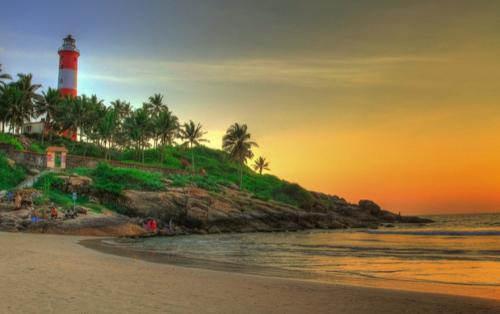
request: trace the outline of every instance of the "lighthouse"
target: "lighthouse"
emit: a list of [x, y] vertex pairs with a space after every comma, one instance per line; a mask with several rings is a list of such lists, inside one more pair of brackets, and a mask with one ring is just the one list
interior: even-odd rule
[[69, 34], [67, 37], [63, 39], [63, 45], [59, 48], [58, 52], [59, 56], [59, 69], [58, 90], [62, 96], [66, 96], [77, 97], [77, 81], [78, 63], [78, 59], [80, 55], [79, 51], [76, 47], [75, 43], [75, 39]]

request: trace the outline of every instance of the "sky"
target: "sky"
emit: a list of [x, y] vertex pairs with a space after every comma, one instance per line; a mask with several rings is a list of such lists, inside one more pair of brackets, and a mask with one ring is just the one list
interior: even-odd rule
[[387, 209], [407, 214], [500, 212], [500, 18], [500, 1], [401, 1], [239, 1], [1, 1], [2, 15], [0, 19], [0, 62], [7, 73], [31, 73], [44, 88], [57, 86], [58, 64], [57, 49], [68, 32], [75, 37], [80, 50], [78, 94], [96, 94], [108, 102], [120, 97], [138, 107], [153, 93], [163, 93], [170, 108], [183, 122], [191, 119], [203, 123], [212, 147], [220, 148], [222, 136], [229, 125], [235, 122], [245, 123], [260, 146], [256, 153], [270, 160], [272, 173], [311, 189], [341, 196], [352, 202], [371, 198]]

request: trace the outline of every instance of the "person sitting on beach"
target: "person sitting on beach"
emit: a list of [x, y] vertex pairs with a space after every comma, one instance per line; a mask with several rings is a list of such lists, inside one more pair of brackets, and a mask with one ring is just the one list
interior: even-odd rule
[[46, 209], [42, 209], [42, 218], [43, 220], [47, 220], [48, 218], [47, 210]]
[[51, 218], [52, 219], [54, 220], [58, 218], [58, 212], [55, 206], [53, 205], [52, 205], [50, 210]]
[[37, 223], [39, 220], [39, 214], [38, 210], [33, 210], [31, 214], [31, 222], [33, 223]]
[[151, 226], [151, 232], [156, 233], [157, 224], [155, 220], [153, 219], [151, 219], [150, 228]]

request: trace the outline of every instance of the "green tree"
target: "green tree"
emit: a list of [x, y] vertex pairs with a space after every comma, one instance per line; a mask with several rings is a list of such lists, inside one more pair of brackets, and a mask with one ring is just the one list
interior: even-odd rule
[[[49, 87], [47, 92], [42, 92], [42, 96], [35, 101], [35, 113], [37, 117], [42, 116], [40, 115], [45, 115], [45, 122], [43, 125], [42, 135], [41, 137], [43, 146], [44, 136], [45, 138], [46, 125], [50, 126], [52, 121], [52, 117], [56, 116], [59, 109], [60, 111], [60, 105], [63, 100], [58, 90]], [[49, 132], [52, 133], [52, 129], [49, 129]]]
[[4, 88], [6, 84], [5, 81], [7, 80], [11, 80], [12, 78], [9, 74], [5, 73], [2, 73], [2, 64], [0, 64], [0, 91], [1, 93], [1, 89], [2, 85]]
[[223, 138], [223, 142], [222, 146], [224, 151], [228, 153], [230, 158], [239, 164], [240, 180], [239, 187], [242, 188], [243, 176], [243, 167], [247, 160], [253, 157], [252, 147], [256, 146], [258, 147], [257, 143], [251, 141], [251, 134], [248, 132], [246, 124], [241, 124], [235, 123], [229, 127], [225, 134]]
[[130, 117], [126, 118], [124, 122], [124, 128], [131, 140], [135, 143], [136, 147], [136, 151], [141, 152], [141, 161], [144, 162], [144, 150], [148, 143], [148, 139], [150, 132], [151, 123], [150, 122], [150, 116], [145, 108], [139, 108], [132, 113]]
[[17, 128], [21, 128], [25, 120], [30, 119], [31, 115], [28, 111], [24, 110], [24, 94], [16, 85], [10, 84], [3, 88], [2, 95], [0, 101], [0, 118], [2, 121], [2, 132], [5, 132], [4, 128], [6, 123], [8, 123], [10, 131]]
[[207, 133], [202, 130], [202, 125], [199, 123], [197, 124], [191, 120], [187, 123], [185, 123], [179, 131], [179, 137], [184, 141], [183, 145], [188, 146], [191, 151], [192, 167], [192, 171], [195, 172], [195, 164], [194, 151], [194, 147], [199, 145], [203, 142], [208, 142], [208, 140], [202, 137]]
[[41, 97], [37, 92], [41, 85], [32, 83], [32, 74], [18, 74], [18, 80], [10, 84], [16, 87], [22, 93], [22, 97], [21, 101], [16, 102], [11, 109], [12, 126], [14, 126], [17, 132], [20, 132], [24, 123], [35, 117], [35, 107], [34, 103]]
[[173, 145], [174, 140], [178, 133], [179, 128], [179, 124], [178, 119], [166, 106], [158, 115], [154, 122], [157, 133], [161, 147], [160, 150], [160, 163], [163, 163], [164, 159], [165, 147], [167, 145]]
[[255, 171], [258, 171], [261, 176], [263, 171], [264, 170], [270, 170], [269, 166], [269, 162], [265, 158], [261, 156], [255, 160], [253, 167]]
[[118, 115], [119, 120], [123, 121], [126, 117], [130, 116], [132, 112], [132, 108], [129, 102], [123, 101], [119, 99], [115, 99], [117, 100], [110, 102], [111, 106], [115, 109]]
[[[168, 109], [166, 105], [163, 101], [163, 95], [159, 94], [155, 94], [149, 97], [148, 102], [143, 103], [143, 108], [148, 112], [152, 120], [158, 118], [159, 114], [166, 109]], [[153, 138], [154, 147], [157, 147], [158, 140], [158, 134], [159, 132], [155, 123], [152, 123], [150, 131]]]
[[107, 108], [107, 109], [104, 115], [100, 120], [97, 127], [100, 138], [104, 140], [105, 156], [106, 161], [109, 157], [109, 150], [112, 145], [113, 138], [114, 132], [117, 126], [118, 122], [118, 115], [117, 111], [113, 108]]
[[0, 121], [2, 124], [2, 133], [6, 132], [5, 131], [5, 124], [7, 121], [8, 114], [9, 110], [9, 104], [7, 103], [7, 99], [3, 97], [5, 90], [7, 86], [6, 80], [11, 80], [12, 78], [9, 74], [5, 73], [2, 73], [2, 66], [0, 63]]

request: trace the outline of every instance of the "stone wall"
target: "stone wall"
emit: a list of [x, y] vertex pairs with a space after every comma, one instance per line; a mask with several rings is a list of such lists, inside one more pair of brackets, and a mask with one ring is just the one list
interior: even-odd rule
[[[66, 160], [66, 165], [68, 169], [80, 167], [95, 168], [100, 163], [107, 163], [115, 167], [138, 169], [139, 170], [151, 172], [159, 172], [163, 174], [186, 174], [188, 171], [153, 166], [135, 163], [127, 163], [114, 160], [107, 160], [96, 158], [71, 155], [67, 155]], [[13, 160], [17, 163], [25, 165], [32, 168], [42, 169], [46, 168], [46, 155], [27, 151], [19, 151], [6, 147], [0, 146], [0, 151], [3, 151], [7, 157]]]
[[27, 151], [19, 151], [8, 149], [10, 150], [3, 150], [8, 158], [12, 159], [17, 163], [33, 168], [42, 169], [46, 168], [46, 155]]

